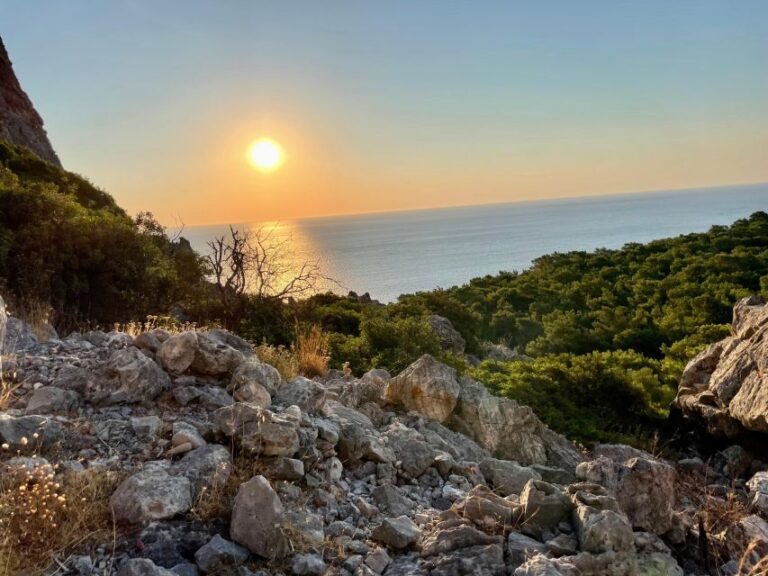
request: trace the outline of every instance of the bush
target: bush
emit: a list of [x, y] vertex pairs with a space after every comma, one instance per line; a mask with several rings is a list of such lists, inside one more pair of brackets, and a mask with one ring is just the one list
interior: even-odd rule
[[203, 277], [202, 262], [185, 241], [172, 242], [149, 213], [142, 213], [133, 221], [114, 202], [108, 195], [81, 178], [40, 160], [25, 149], [0, 142], [0, 274], [5, 288], [21, 300], [49, 304], [60, 327], [70, 330], [72, 326], [62, 326], [65, 320], [86, 320], [105, 325], [168, 310], [172, 304], [188, 301]]
[[583, 355], [563, 354], [537, 358], [531, 361], [499, 362], [487, 361], [470, 371], [471, 376], [489, 386], [494, 392], [514, 399], [531, 407], [540, 418], [555, 430], [564, 434], [570, 438], [586, 442], [597, 441], [612, 441], [636, 433], [638, 429], [656, 428], [667, 415], [667, 407], [674, 395], [675, 389], [662, 383], [660, 362], [630, 351], [595, 352]]

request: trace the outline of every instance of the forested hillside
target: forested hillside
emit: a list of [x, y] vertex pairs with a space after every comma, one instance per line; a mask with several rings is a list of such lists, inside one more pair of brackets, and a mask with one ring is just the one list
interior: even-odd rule
[[348, 361], [357, 372], [379, 364], [398, 370], [423, 351], [435, 352], [440, 346], [423, 319], [433, 313], [448, 317], [466, 340], [468, 352], [482, 357], [481, 341], [499, 342], [533, 357], [533, 361], [484, 361], [478, 368], [462, 367], [497, 390], [530, 405], [554, 428], [583, 440], [652, 433], [666, 414], [683, 367], [704, 345], [727, 335], [733, 305], [741, 296], [768, 292], [768, 214], [759, 212], [730, 226], [715, 226], [709, 231], [641, 244], [629, 244], [621, 249], [546, 255], [536, 260], [531, 269], [478, 278], [460, 287], [402, 296], [396, 304], [383, 306], [323, 295], [295, 305], [295, 312], [302, 321], [318, 322], [331, 333], [332, 360], [338, 365]]

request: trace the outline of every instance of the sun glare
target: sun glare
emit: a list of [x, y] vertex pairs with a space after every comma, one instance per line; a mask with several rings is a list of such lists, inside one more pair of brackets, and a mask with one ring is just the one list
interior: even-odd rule
[[278, 143], [269, 139], [259, 139], [251, 144], [248, 149], [247, 156], [250, 163], [255, 169], [264, 172], [268, 172], [273, 171], [280, 167], [283, 161], [283, 153], [282, 149]]

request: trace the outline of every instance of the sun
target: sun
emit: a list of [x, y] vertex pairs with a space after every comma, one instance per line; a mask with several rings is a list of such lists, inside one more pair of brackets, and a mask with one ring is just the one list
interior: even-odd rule
[[280, 167], [283, 161], [283, 151], [280, 145], [276, 142], [270, 139], [263, 138], [253, 142], [249, 147], [247, 153], [248, 160], [253, 167], [258, 170], [264, 172], [270, 172], [275, 170]]

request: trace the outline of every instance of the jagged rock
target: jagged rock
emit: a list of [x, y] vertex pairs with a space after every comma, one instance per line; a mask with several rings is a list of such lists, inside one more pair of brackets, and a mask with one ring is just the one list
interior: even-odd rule
[[206, 573], [221, 573], [226, 571], [230, 571], [244, 563], [250, 555], [249, 551], [245, 548], [230, 541], [226, 540], [217, 534], [207, 543], [195, 552], [195, 561], [198, 567]]
[[523, 532], [540, 538], [544, 530], [550, 530], [569, 518], [573, 509], [573, 505], [570, 499], [563, 490], [556, 486], [540, 480], [528, 480], [520, 495], [520, 504], [523, 509], [524, 515]]
[[408, 514], [413, 512], [415, 505], [413, 501], [404, 495], [398, 487], [391, 485], [384, 485], [375, 488], [372, 493], [373, 500], [380, 509], [387, 512], [393, 516], [399, 516]]
[[298, 423], [282, 414], [275, 414], [269, 410], [245, 403], [236, 403], [231, 406], [221, 408], [214, 413], [212, 418], [218, 430], [225, 435], [236, 439], [246, 450], [267, 456], [292, 456], [299, 449]]
[[226, 339], [219, 337], [212, 337], [204, 333], [186, 332], [172, 336], [162, 343], [157, 352], [158, 360], [165, 369], [174, 374], [182, 374], [188, 371], [205, 376], [222, 376], [233, 373], [244, 360], [244, 356], [241, 351], [225, 343]]
[[191, 449], [199, 448], [206, 445], [207, 443], [194, 426], [184, 421], [178, 421], [173, 423], [171, 444], [175, 447], [185, 444], [189, 445]]
[[85, 393], [86, 397], [91, 403], [113, 405], [118, 404], [147, 402], [152, 400], [164, 390], [170, 388], [170, 379], [157, 363], [145, 355], [138, 348], [125, 348], [113, 352], [110, 357], [105, 370], [107, 378], [102, 380], [90, 381], [90, 385]]
[[565, 572], [561, 571], [562, 566], [557, 560], [551, 559], [541, 555], [537, 555], [527, 561], [515, 570], [514, 576], [570, 576], [570, 572]]
[[384, 518], [381, 524], [372, 530], [371, 534], [372, 538], [392, 548], [399, 549], [405, 549], [417, 542], [421, 536], [421, 530], [406, 516], [400, 516], [395, 518]]
[[143, 440], [154, 441], [161, 429], [163, 424], [162, 420], [157, 416], [146, 416], [144, 417], [132, 417], [130, 420], [131, 427], [138, 438]]
[[628, 516], [634, 528], [661, 534], [666, 533], [672, 526], [675, 497], [675, 483], [676, 473], [672, 466], [659, 460], [635, 456], [624, 463], [619, 463], [601, 456], [598, 459], [580, 464], [576, 470], [577, 477], [585, 481], [600, 484], [615, 493], [621, 508]]
[[490, 394], [484, 386], [468, 378], [462, 378], [461, 383], [461, 393], [455, 410], [447, 424], [451, 428], [468, 436], [490, 451], [497, 458], [517, 461], [525, 465], [538, 464], [547, 464], [564, 468], [572, 468], [583, 459], [574, 446], [562, 437], [549, 430], [535, 415], [531, 409], [507, 398], [500, 398]]
[[749, 499], [749, 504], [750, 510], [759, 514], [764, 518], [768, 516], [768, 471], [762, 471], [755, 474], [747, 483], [750, 494]]
[[365, 565], [376, 574], [382, 574], [392, 561], [391, 558], [383, 548], [377, 548], [369, 554], [365, 560]]
[[53, 386], [44, 386], [35, 390], [28, 402], [25, 411], [26, 414], [52, 414], [64, 412], [71, 412], [77, 409], [79, 398], [77, 393], [70, 390], [66, 390]]
[[236, 350], [240, 352], [245, 359], [255, 359], [256, 357], [252, 346], [249, 342], [227, 330], [221, 329], [213, 329], [208, 331], [204, 332], [205, 336], [214, 341]]
[[403, 471], [411, 477], [416, 478], [426, 471], [435, 461], [437, 452], [426, 443], [420, 433], [413, 429], [407, 427], [401, 423], [395, 422], [388, 427], [382, 435], [386, 445], [392, 449]]
[[300, 407], [302, 411], [313, 414], [318, 412], [324, 405], [326, 398], [326, 393], [324, 387], [318, 383], [303, 377], [298, 377], [290, 382], [286, 383], [279, 387], [276, 394], [275, 401], [285, 406], [296, 405]]
[[479, 530], [454, 514], [446, 514], [445, 518], [434, 526], [431, 531], [424, 533], [421, 545], [421, 557], [427, 557], [446, 554], [458, 550], [478, 546], [501, 545], [504, 539], [500, 536], [489, 535]]
[[168, 371], [174, 374], [183, 374], [190, 368], [195, 358], [197, 347], [197, 333], [193, 332], [186, 332], [172, 336], [162, 343], [157, 352], [157, 358], [161, 365]]
[[37, 447], [38, 446], [46, 448], [60, 440], [64, 432], [63, 428], [57, 421], [46, 417], [33, 415], [16, 417], [5, 413], [0, 413], [0, 444], [8, 444], [10, 450], [19, 450], [28, 445]]
[[388, 383], [385, 392], [385, 400], [392, 405], [400, 406], [407, 410], [414, 410], [441, 423], [450, 416], [456, 405], [460, 391], [455, 370], [439, 362], [426, 353]]
[[23, 91], [15, 74], [9, 57], [4, 45], [0, 39], [0, 140], [4, 140], [27, 147], [40, 158], [57, 166], [62, 166], [49, 140], [43, 125], [43, 120], [35, 109], [27, 94]]
[[539, 480], [541, 479], [540, 475], [533, 469], [525, 467], [511, 461], [488, 458], [480, 462], [480, 469], [484, 477], [488, 480], [495, 491], [504, 496], [511, 494], [520, 494], [528, 481], [532, 479]]
[[298, 554], [293, 558], [291, 570], [294, 575], [301, 576], [321, 576], [326, 573], [328, 568], [323, 560], [322, 556], [315, 554]]
[[511, 567], [516, 568], [523, 564], [530, 559], [546, 551], [546, 546], [541, 542], [523, 534], [515, 532], [509, 534], [507, 541], [507, 551], [510, 561]]
[[165, 470], [152, 468], [133, 475], [122, 482], [115, 491], [110, 500], [116, 520], [135, 524], [150, 521], [168, 519], [189, 510], [192, 505], [192, 492], [190, 482], [187, 478], [179, 476], [170, 476]]
[[437, 315], [432, 315], [427, 318], [430, 327], [437, 336], [440, 342], [442, 349], [457, 355], [460, 355], [464, 353], [466, 343], [462, 335], [458, 332], [447, 318]]
[[330, 401], [326, 405], [327, 416], [339, 427], [338, 451], [343, 464], [353, 463], [365, 459], [383, 463], [394, 462], [395, 456], [393, 450], [382, 443], [380, 436], [370, 419], [366, 416], [337, 402]]
[[631, 525], [621, 510], [616, 499], [609, 495], [605, 488], [592, 484], [576, 484], [568, 488], [574, 505], [573, 520], [581, 551], [598, 554], [609, 552], [634, 552], [634, 539]]
[[250, 360], [243, 363], [235, 370], [231, 379], [229, 388], [237, 401], [255, 404], [265, 408], [270, 408], [271, 400], [281, 382], [280, 374], [274, 367], [254, 360]]
[[271, 478], [277, 480], [282, 480], [295, 481], [300, 480], [304, 477], [305, 471], [304, 464], [301, 460], [282, 457], [277, 457], [268, 467], [267, 475]]
[[[436, 556], [428, 558], [425, 563], [429, 571], [422, 573], [432, 576], [452, 576], [458, 574], [475, 574], [485, 576], [503, 576], [507, 574], [504, 559], [504, 547], [500, 544], [472, 546], [442, 556]], [[412, 571], [408, 571], [404, 574], [412, 574]]]
[[689, 362], [682, 376], [674, 405], [679, 408], [684, 416], [702, 425], [713, 435], [723, 437], [736, 437], [746, 430], [758, 432], [768, 432], [768, 387], [763, 385], [763, 375], [768, 367], [768, 354], [764, 345], [764, 341], [768, 328], [768, 308], [760, 298], [748, 297], [739, 301], [734, 308], [733, 335], [712, 345]]
[[513, 502], [499, 496], [483, 485], [477, 485], [471, 489], [467, 496], [460, 504], [460, 509], [464, 517], [468, 519], [485, 531], [492, 532], [503, 531], [517, 521], [520, 514], [519, 507]]
[[[5, 320], [4, 332], [0, 333], [2, 337], [2, 341], [0, 341], [0, 353], [7, 355], [23, 352], [27, 352], [36, 348], [39, 342], [34, 332], [30, 326], [21, 320], [10, 316], [2, 318]], [[2, 45], [0, 43], [0, 50]]]
[[247, 482], [241, 485], [235, 498], [230, 526], [230, 533], [233, 540], [245, 547], [255, 554], [268, 559], [275, 559], [284, 557], [288, 551], [288, 543], [280, 527], [284, 511], [282, 503], [270, 484], [264, 476], [256, 476]]
[[489, 342], [483, 342], [481, 345], [481, 350], [482, 354], [485, 359], [505, 362], [516, 361], [522, 361], [531, 360], [531, 357], [520, 353], [502, 344], [496, 344]]
[[116, 576], [178, 576], [178, 574], [170, 570], [158, 566], [151, 560], [144, 558], [133, 558], [122, 562]]
[[635, 532], [635, 547], [638, 554], [637, 558], [638, 574], [642, 576], [683, 576], [684, 572], [673, 557], [670, 549], [659, 537], [651, 533], [645, 532]]
[[768, 522], [756, 515], [749, 515], [728, 526], [719, 537], [724, 544], [730, 558], [738, 559], [745, 569], [745, 573], [749, 574], [751, 569], [768, 555]]
[[209, 489], [216, 485], [223, 486], [231, 475], [232, 469], [232, 458], [229, 450], [220, 445], [212, 444], [202, 446], [192, 450], [184, 455], [180, 461], [170, 467], [170, 474], [182, 476], [190, 481], [195, 496], [205, 489]]

